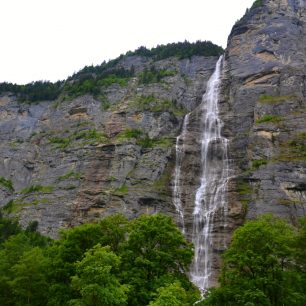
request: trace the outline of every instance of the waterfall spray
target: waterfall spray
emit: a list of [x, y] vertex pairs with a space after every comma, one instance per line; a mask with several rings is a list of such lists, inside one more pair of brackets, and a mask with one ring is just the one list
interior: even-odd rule
[[[190, 271], [190, 277], [193, 283], [204, 293], [211, 285], [212, 274], [213, 246], [213, 231], [215, 218], [217, 214], [222, 227], [226, 227], [227, 211], [227, 201], [226, 197], [228, 177], [228, 155], [227, 157], [228, 140], [221, 135], [221, 131], [223, 123], [219, 117], [218, 103], [219, 97], [219, 91], [221, 80], [221, 75], [222, 55], [218, 61], [214, 72], [207, 84], [206, 92], [203, 96], [200, 107], [203, 114], [201, 121], [201, 170], [200, 185], [196, 192], [193, 213], [193, 218], [192, 241], [194, 245], [194, 257]], [[185, 154], [184, 147], [184, 143], [188, 126], [190, 113], [185, 117], [181, 135], [177, 137], [176, 146], [176, 162], [174, 183], [173, 198], [182, 231], [185, 233], [184, 216], [184, 211], [181, 196], [181, 167]]]

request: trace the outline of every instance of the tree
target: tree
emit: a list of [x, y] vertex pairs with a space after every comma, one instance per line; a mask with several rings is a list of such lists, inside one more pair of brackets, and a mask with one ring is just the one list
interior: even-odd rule
[[[0, 251], [0, 305], [4, 305], [8, 306], [15, 305], [27, 305], [24, 301], [24, 292], [19, 292], [20, 285], [23, 280], [22, 274], [24, 274], [24, 278], [33, 277], [26, 272], [33, 270], [32, 271], [34, 279], [37, 275], [35, 271], [41, 273], [39, 266], [36, 271], [33, 266], [36, 265], [40, 266], [42, 255], [38, 250], [48, 245], [49, 239], [37, 233], [22, 231], [15, 235], [11, 235], [2, 245], [2, 249]], [[35, 254], [30, 253], [32, 249]], [[37, 259], [34, 257], [37, 255]]]
[[152, 216], [144, 215], [131, 222], [131, 226], [127, 242], [122, 253], [122, 258], [123, 262], [122, 267], [122, 273], [124, 281], [130, 285], [131, 287], [129, 304], [134, 306], [139, 305], [147, 305], [152, 298], [152, 295], [158, 288], [171, 283], [175, 281], [180, 280], [183, 287], [187, 290], [191, 290], [192, 286], [187, 278], [186, 273], [191, 262], [193, 254], [191, 245], [187, 242], [182, 234], [175, 225], [170, 217], [159, 214]]
[[99, 243], [103, 246], [110, 246], [111, 250], [118, 253], [126, 239], [128, 228], [128, 222], [127, 218], [120, 214], [116, 214], [110, 216], [103, 219], [99, 222], [99, 226], [101, 233], [104, 233], [100, 236]]
[[99, 243], [103, 246], [109, 245], [112, 251], [117, 252], [120, 246], [123, 242], [125, 240], [127, 219], [121, 215], [113, 215], [102, 220], [98, 223], [92, 224], [84, 224], [74, 228], [67, 230], [61, 232], [61, 238], [53, 244], [53, 246], [48, 249], [49, 263], [47, 271], [50, 282], [49, 295], [49, 306], [60, 305], [58, 306], [66, 305], [67, 301], [73, 299], [74, 293], [70, 285], [71, 278], [76, 272], [76, 267], [75, 263], [82, 260], [84, 253]]
[[157, 291], [157, 296], [155, 300], [150, 302], [148, 306], [186, 306], [190, 305], [188, 302], [187, 295], [186, 291], [181, 287], [180, 283], [177, 282], [160, 288]]
[[71, 300], [68, 305], [105, 306], [126, 305], [127, 296], [126, 294], [128, 287], [120, 284], [118, 278], [116, 277], [116, 273], [119, 267], [120, 259], [115, 253], [111, 252], [109, 247], [103, 247], [99, 244], [86, 252], [84, 258], [76, 264], [76, 275], [72, 277], [72, 287], [80, 293], [80, 298]]
[[245, 225], [235, 231], [232, 242], [229, 248], [225, 253], [223, 257], [223, 266], [220, 281], [220, 288], [212, 290], [207, 299], [201, 304], [204, 305], [270, 305], [305, 305], [305, 297], [299, 289], [301, 275], [296, 271], [294, 263], [294, 242], [296, 238], [296, 234], [293, 228], [283, 220], [277, 218], [270, 215], [266, 215], [255, 220], [246, 222]]
[[9, 238], [10, 236], [18, 234], [21, 230], [21, 229], [17, 221], [18, 220], [12, 220], [7, 218], [3, 218], [0, 210], [0, 247], [1, 249], [1, 244]]
[[46, 259], [43, 254], [41, 248], [36, 247], [24, 253], [20, 260], [11, 268], [14, 278], [9, 283], [12, 289], [16, 305], [29, 306], [38, 306], [45, 305], [47, 301], [48, 284], [46, 278], [45, 271], [46, 263]]

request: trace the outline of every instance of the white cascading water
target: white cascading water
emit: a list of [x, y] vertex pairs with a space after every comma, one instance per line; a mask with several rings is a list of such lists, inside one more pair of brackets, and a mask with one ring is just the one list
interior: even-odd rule
[[223, 123], [219, 117], [218, 105], [219, 91], [221, 80], [221, 73], [222, 55], [216, 64], [216, 68], [207, 85], [207, 89], [201, 104], [203, 115], [202, 121], [203, 129], [201, 140], [201, 159], [202, 173], [199, 187], [196, 192], [193, 215], [193, 228], [192, 239], [195, 250], [195, 254], [190, 273], [192, 282], [204, 293], [211, 285], [212, 270], [213, 250], [213, 240], [214, 218], [218, 212], [218, 227], [226, 228], [227, 204], [226, 196], [228, 177], [228, 159], [227, 154], [228, 140], [220, 135]]
[[[218, 61], [214, 72], [208, 82], [206, 92], [203, 97], [202, 102], [200, 107], [203, 114], [201, 122], [202, 127], [201, 142], [201, 171], [200, 186], [196, 192], [193, 214], [193, 224], [192, 241], [194, 245], [194, 259], [190, 271], [190, 277], [193, 283], [204, 293], [212, 285], [211, 281], [212, 277], [213, 242], [214, 219], [218, 211], [218, 225], [221, 229], [226, 227], [227, 205], [226, 196], [228, 176], [228, 159], [227, 154], [228, 140], [220, 135], [223, 124], [219, 117], [218, 104], [219, 91], [221, 80], [221, 73], [222, 55]], [[177, 137], [176, 146], [176, 162], [173, 195], [173, 198], [182, 231], [185, 232], [184, 219], [184, 212], [181, 197], [181, 167], [184, 156], [184, 142], [189, 120], [189, 114], [185, 117], [181, 135]]]
[[187, 127], [189, 122], [189, 118], [190, 114], [187, 114], [184, 119], [182, 131], [180, 135], [176, 138], [176, 160], [174, 177], [173, 200], [174, 206], [175, 206], [178, 218], [178, 223], [184, 235], [185, 233], [184, 212], [181, 197], [181, 187], [180, 183], [181, 177], [181, 168], [182, 162], [184, 158], [185, 152], [185, 146], [184, 148], [185, 139], [187, 131]]

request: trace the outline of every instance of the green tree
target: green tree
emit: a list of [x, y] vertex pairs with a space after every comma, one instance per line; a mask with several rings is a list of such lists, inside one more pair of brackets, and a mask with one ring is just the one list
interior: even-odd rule
[[155, 300], [150, 302], [148, 306], [186, 306], [190, 305], [188, 302], [187, 295], [186, 291], [181, 287], [180, 283], [177, 282], [158, 289], [157, 292], [157, 296]]
[[20, 260], [11, 268], [11, 270], [14, 276], [13, 280], [9, 282], [13, 292], [14, 298], [16, 305], [29, 306], [38, 306], [45, 305], [47, 301], [47, 293], [48, 285], [45, 274], [46, 260], [40, 248], [36, 247], [24, 253]]
[[127, 218], [120, 214], [116, 214], [110, 216], [103, 219], [99, 222], [99, 226], [101, 233], [102, 233], [100, 237], [99, 242], [102, 246], [110, 246], [112, 251], [117, 253], [121, 250], [122, 246], [125, 241], [128, 230], [128, 222]]
[[120, 246], [125, 239], [127, 228], [126, 230], [127, 219], [121, 215], [113, 215], [102, 220], [98, 223], [92, 224], [84, 224], [68, 230], [61, 231], [61, 238], [57, 241], [48, 249], [49, 263], [47, 270], [49, 281], [50, 279], [49, 298], [49, 305], [52, 306], [56, 305], [61, 306], [66, 305], [67, 301], [73, 299], [74, 293], [70, 285], [71, 276], [75, 275], [76, 262], [82, 260], [84, 253], [99, 243], [103, 246], [109, 245], [112, 251], [117, 252]]
[[9, 238], [10, 236], [18, 234], [21, 230], [21, 229], [17, 221], [18, 220], [7, 219], [9, 218], [3, 218], [1, 215], [1, 210], [0, 212], [0, 250], [1, 248], [1, 244]]
[[86, 252], [84, 258], [76, 264], [76, 276], [72, 276], [72, 285], [80, 294], [80, 298], [71, 300], [68, 305], [109, 306], [121, 305], [120, 306], [126, 305], [127, 297], [126, 293], [128, 288], [124, 285], [121, 285], [116, 275], [120, 264], [120, 258], [107, 247], [103, 247], [99, 244]]
[[206, 301], [201, 304], [206, 305], [275, 305], [279, 306], [288, 305], [305, 305], [305, 298], [302, 293], [298, 290], [300, 282], [301, 276], [295, 269], [294, 260], [294, 243], [296, 236], [294, 229], [284, 221], [270, 215], [265, 215], [253, 221], [246, 222], [245, 225], [235, 231], [231, 245], [224, 255], [222, 273], [220, 279], [220, 288], [212, 290]]
[[49, 262], [46, 271], [50, 283], [49, 292], [49, 306], [61, 306], [66, 305], [67, 301], [73, 298], [74, 293], [70, 285], [71, 277], [75, 274], [76, 262], [82, 259], [84, 253], [98, 243], [101, 235], [102, 235], [98, 224], [84, 224], [77, 227], [67, 230], [61, 232], [60, 240], [54, 242], [52, 246], [47, 251]]
[[129, 235], [122, 256], [123, 263], [122, 268], [123, 280], [131, 286], [131, 293], [129, 296], [129, 304], [134, 306], [139, 305], [147, 305], [152, 298], [152, 295], [158, 288], [175, 281], [180, 280], [184, 288], [188, 291], [192, 287], [186, 276], [187, 271], [192, 259], [193, 253], [191, 245], [187, 242], [182, 234], [175, 225], [170, 217], [159, 214], [152, 216], [144, 215], [137, 219], [131, 222], [131, 226]]
[[[8, 306], [13, 305], [27, 305], [18, 302], [20, 296], [16, 290], [14, 281], [20, 284], [19, 280], [21, 280], [22, 274], [26, 272], [26, 268], [22, 273], [19, 268], [23, 265], [23, 268], [28, 263], [30, 264], [30, 259], [27, 258], [30, 257], [32, 248], [42, 248], [47, 246], [50, 240], [48, 238], [44, 237], [37, 233], [22, 231], [15, 235], [11, 235], [2, 245], [2, 249], [0, 251], [0, 305], [4, 305]], [[38, 263], [41, 257], [41, 255], [38, 259]], [[35, 261], [34, 255], [32, 258]]]

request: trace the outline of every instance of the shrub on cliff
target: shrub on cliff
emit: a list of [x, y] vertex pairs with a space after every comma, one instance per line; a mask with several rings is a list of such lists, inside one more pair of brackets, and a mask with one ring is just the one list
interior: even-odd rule
[[263, 6], [263, 0], [256, 0], [253, 4], [251, 8], [252, 9], [253, 9]]

